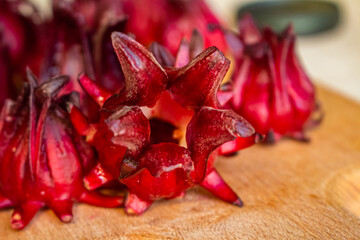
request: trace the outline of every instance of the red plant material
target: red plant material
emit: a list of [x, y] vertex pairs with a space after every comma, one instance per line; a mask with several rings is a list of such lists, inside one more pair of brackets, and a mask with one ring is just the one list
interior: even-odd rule
[[39, 47], [36, 27], [31, 18], [24, 16], [20, 10], [20, 6], [25, 7], [29, 10], [34, 12], [32, 17], [36, 17], [37, 15], [31, 4], [23, 1], [6, 1], [2, 0], [0, 3], [0, 106], [1, 108], [6, 98], [13, 98], [16, 96], [22, 85], [22, 80], [26, 78], [25, 69], [26, 66], [37, 67], [40, 65], [36, 53]]
[[[170, 122], [181, 129], [185, 129], [193, 115], [193, 111], [188, 110], [179, 105], [184, 99], [188, 102], [192, 100], [188, 95], [192, 95], [198, 98], [202, 98], [213, 107], [226, 106], [234, 95], [231, 82], [220, 85], [223, 81], [227, 69], [223, 68], [222, 71], [216, 71], [216, 68], [210, 66], [211, 60], [208, 68], [212, 70], [201, 73], [197, 70], [191, 73], [201, 77], [198, 77], [187, 74], [188, 78], [185, 82], [177, 79], [178, 71], [174, 71], [172, 67], [179, 68], [183, 67], [181, 71], [187, 71], [192, 68], [197, 69], [196, 64], [200, 64], [193, 61], [193, 67], [189, 62], [196, 58], [202, 58], [198, 54], [206, 55], [210, 48], [203, 52], [204, 44], [202, 36], [198, 31], [194, 31], [190, 42], [182, 41], [175, 58], [171, 54], [166, 48], [159, 44], [153, 43], [150, 48], [156, 58], [166, 69], [171, 81], [175, 83], [171, 88], [175, 93], [183, 91], [177, 87], [180, 83], [183, 88], [187, 81], [191, 86], [189, 92], [186, 92], [186, 96], [179, 96], [178, 103], [172, 99], [169, 95], [165, 94], [160, 98], [153, 112], [153, 116], [157, 117]], [[224, 143], [220, 148], [220, 154], [224, 155], [228, 155], [257, 143], [263, 139], [258, 133], [248, 138], [238, 138], [235, 140]], [[192, 83], [192, 79], [204, 79], [198, 82], [198, 86]], [[216, 58], [220, 58], [223, 56], [209, 55], [215, 62]], [[205, 89], [211, 86], [215, 88], [207, 92]], [[229, 67], [229, 62], [223, 62], [222, 65]], [[202, 95], [201, 92], [213, 94], [206, 96]], [[218, 73], [216, 77], [212, 76], [213, 71]], [[207, 83], [213, 81], [217, 83], [212, 85]], [[216, 66], [221, 70], [220, 64]], [[175, 98], [177, 96], [172, 94]], [[183, 66], [190, 64], [186, 67]]]
[[[81, 38], [78, 42], [82, 47], [85, 66], [85, 71], [81, 71], [96, 79], [97, 83], [108, 89], [121, 89], [123, 85], [123, 74], [115, 53], [113, 50], [111, 40], [111, 33], [114, 31], [123, 31], [125, 28], [126, 17], [122, 9], [121, 0], [104, 0], [100, 1], [92, 0], [80, 0], [71, 2], [55, 1], [54, 6], [54, 12], [63, 12], [70, 16], [68, 18], [75, 20], [76, 24], [67, 24], [68, 32], [76, 31], [70, 38], [80, 34]], [[65, 22], [69, 19], [62, 17], [60, 22]]]
[[[232, 111], [226, 110], [216, 110], [208, 107], [204, 107], [197, 111], [188, 126], [186, 138], [189, 150], [192, 152], [192, 156], [195, 166], [194, 178], [196, 182], [201, 182], [206, 171], [206, 162], [204, 163], [203, 159], [211, 153], [215, 149], [225, 143], [235, 139], [237, 135], [242, 138], [253, 136], [255, 132], [251, 125], [244, 119]], [[206, 139], [203, 138], [207, 135]]]
[[10, 65], [10, 61], [9, 57], [8, 48], [4, 46], [4, 45], [1, 41], [1, 35], [0, 38], [0, 107], [2, 107], [4, 102], [6, 98], [10, 97], [10, 92], [11, 78], [12, 70]]
[[153, 107], [161, 93], [165, 90], [167, 82], [167, 77], [165, 72], [160, 65], [152, 55], [146, 48], [142, 46], [137, 42], [132, 40], [129, 36], [115, 32], [112, 35], [112, 40], [114, 48], [124, 73], [125, 81], [125, 85], [120, 93], [108, 99], [103, 107], [108, 110], [113, 110], [124, 105], [135, 105]]
[[22, 229], [27, 225], [40, 208], [47, 206], [54, 211], [61, 221], [68, 222], [72, 220], [72, 210], [73, 202], [77, 201], [99, 206], [110, 207], [115, 207], [122, 204], [122, 198], [104, 196], [85, 189], [82, 181], [83, 175], [94, 165], [94, 161], [91, 149], [76, 136], [70, 125], [66, 120], [68, 114], [59, 106], [56, 96], [62, 87], [69, 81], [68, 77], [61, 76], [37, 86], [37, 81], [30, 71], [28, 74], [29, 84], [26, 84], [17, 101], [7, 100], [2, 110], [0, 122], [0, 207], [15, 207], [11, 220], [11, 224], [14, 229]]
[[229, 45], [232, 49], [236, 58], [236, 69], [233, 76], [234, 84], [234, 95], [229, 106], [248, 120], [260, 134], [265, 135], [270, 142], [276, 141], [283, 136], [287, 136], [302, 140], [307, 140], [303, 132], [308, 128], [308, 124], [313, 125], [319, 121], [315, 121], [310, 117], [317, 109], [315, 98], [315, 90], [313, 85], [300, 64], [295, 52], [295, 36], [291, 25], [280, 35], [275, 34], [271, 29], [267, 28], [261, 30], [257, 28], [250, 15], [246, 15], [239, 23], [240, 35], [228, 34]]
[[[224, 57], [224, 56], [216, 47], [210, 47], [204, 51], [188, 64], [179, 70], [178, 70], [176, 75], [173, 77], [170, 89], [173, 98], [183, 106], [189, 107], [208, 106], [217, 108], [220, 105], [218, 101], [216, 93], [230, 65], [230, 61]], [[193, 79], [199, 79], [196, 81]]]
[[[84, 181], [88, 189], [95, 189], [113, 180], [117, 179], [127, 187], [129, 193], [125, 202], [125, 211], [129, 214], [141, 214], [155, 201], [159, 199], [170, 199], [183, 195], [185, 190], [198, 184], [202, 186], [220, 198], [233, 204], [241, 206], [242, 202], [234, 192], [222, 179], [215, 169], [213, 163], [217, 152], [213, 151], [226, 141], [233, 140], [237, 137], [249, 137], [255, 134], [254, 129], [242, 118], [230, 110], [220, 110], [213, 107], [217, 105], [216, 93], [222, 78], [228, 68], [229, 62], [215, 46], [206, 50], [184, 67], [171, 70], [173, 74], [170, 80], [165, 71], [146, 48], [124, 34], [118, 33], [113, 33], [113, 44], [123, 70], [125, 78], [125, 87], [120, 93], [110, 97], [108, 93], [89, 80], [85, 75], [80, 75], [79, 80], [83, 87], [102, 108], [102, 115], [100, 121], [95, 124], [89, 124], [86, 118], [77, 107], [70, 103], [68, 107], [70, 118], [75, 128], [81, 135], [86, 136], [87, 141], [97, 149], [99, 157], [99, 163], [86, 177]], [[164, 94], [174, 99], [178, 106], [193, 111], [193, 117], [187, 127], [186, 136], [187, 148], [180, 146], [178, 142], [176, 126], [167, 121], [154, 119], [148, 120], [139, 107], [153, 106]], [[160, 128], [169, 132], [162, 134], [152, 132]], [[201, 95], [191, 89], [197, 89], [203, 91]], [[195, 72], [195, 68], [201, 73], [207, 73], [202, 76]], [[198, 81], [190, 81], [194, 77]]]
[[17, 64], [24, 64], [24, 62], [29, 60], [31, 55], [37, 50], [36, 37], [36, 32], [35, 26], [32, 22], [32, 20], [22, 15], [18, 10], [20, 5], [27, 5], [27, 7], [33, 11], [35, 11], [30, 4], [22, 1], [6, 1], [2, 0], [0, 3], [0, 34], [4, 43], [9, 49], [9, 53], [11, 61]]
[[85, 73], [93, 78], [102, 86], [107, 89], [121, 89], [124, 84], [124, 77], [116, 56], [112, 48], [110, 35], [112, 31], [121, 31], [124, 29], [125, 17], [116, 1], [80, 1], [69, 2], [59, 1], [54, 1], [52, 11], [52, 18], [41, 25], [43, 43], [46, 47], [44, 53], [42, 70], [40, 76], [40, 81], [45, 81], [53, 76], [62, 75], [66, 75], [70, 76], [70, 83], [62, 89], [59, 95], [66, 95], [73, 91], [80, 92], [81, 108], [92, 121], [98, 120], [98, 106], [85, 94], [77, 80], [79, 73]]
[[192, 34], [193, 30], [197, 29], [204, 37], [205, 43], [205, 47], [216, 46], [223, 51], [227, 50], [226, 42], [223, 33], [218, 30], [213, 30], [209, 29], [209, 25], [220, 25], [219, 21], [211, 11], [203, 0], [194, 0], [190, 1], [184, 0], [124, 0], [123, 3], [124, 12], [129, 16], [126, 26], [126, 32], [133, 33], [136, 37], [137, 41], [147, 46], [156, 41], [165, 46], [174, 54], [177, 52], [180, 43], [183, 38], [190, 39]]

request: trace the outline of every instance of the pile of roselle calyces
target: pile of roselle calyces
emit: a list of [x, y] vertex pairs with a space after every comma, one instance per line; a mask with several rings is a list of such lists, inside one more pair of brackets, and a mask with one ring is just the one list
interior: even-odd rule
[[[319, 106], [316, 102], [314, 87], [301, 66], [295, 52], [295, 36], [291, 25], [279, 35], [268, 28], [259, 29], [249, 14], [238, 21], [239, 33], [228, 30], [215, 16], [203, 0], [84, 0], [72, 1], [52, 0], [51, 12], [45, 13], [26, 0], [0, 0], [0, 103], [2, 107], [0, 115], [0, 208], [14, 208], [10, 225], [15, 229], [23, 229], [41, 208], [49, 207], [63, 223], [71, 221], [73, 204], [79, 202], [104, 207], [124, 207], [127, 214], [142, 215], [156, 200], [183, 197], [187, 189], [200, 186], [226, 202], [241, 207], [243, 202], [216, 170], [214, 164], [219, 155], [231, 155], [258, 142], [276, 142], [285, 136], [306, 142], [305, 131], [319, 124]], [[109, 187], [121, 193], [109, 195], [99, 190]]]

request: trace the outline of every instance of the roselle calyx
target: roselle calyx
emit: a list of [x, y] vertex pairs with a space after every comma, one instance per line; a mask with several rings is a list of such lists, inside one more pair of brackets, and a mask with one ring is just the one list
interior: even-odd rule
[[[90, 80], [86, 75], [79, 75], [79, 81], [85, 90], [102, 107], [100, 121], [96, 123], [89, 123], [78, 107], [69, 102], [68, 109], [73, 126], [80, 134], [86, 137], [87, 142], [95, 147], [99, 156], [99, 161], [95, 168], [85, 177], [84, 182], [88, 189], [93, 190], [113, 180], [117, 180], [127, 188], [128, 193], [125, 203], [125, 211], [129, 214], [141, 214], [155, 201], [161, 199], [170, 199], [184, 195], [184, 191], [199, 184], [223, 200], [241, 207], [242, 203], [237, 195], [222, 179], [218, 172], [214, 168], [214, 163], [217, 153], [216, 149], [225, 142], [240, 137], [246, 138], [254, 135], [255, 131], [244, 119], [230, 110], [223, 110], [217, 109], [218, 103], [215, 96], [221, 80], [229, 66], [229, 62], [217, 48], [213, 47], [207, 49], [183, 67], [171, 69], [173, 74], [170, 78], [165, 70], [148, 50], [133, 39], [121, 33], [113, 33], [111, 38], [125, 77], [125, 86], [121, 91], [113, 96]], [[191, 111], [193, 116], [187, 127], [185, 144], [181, 146], [176, 122], [170, 122], [165, 119], [156, 119], [151, 114], [146, 117], [142, 109], [156, 105], [165, 96], [170, 97], [172, 102], [187, 111]], [[167, 126], [168, 133], [160, 134], [152, 132], [157, 129], [166, 130], [160, 126]], [[191, 89], [202, 90], [201, 95]], [[195, 69], [206, 75], [196, 74]], [[198, 81], [191, 81], [194, 77]]]
[[104, 207], [116, 207], [123, 203], [122, 197], [108, 197], [85, 189], [82, 180], [83, 174], [88, 172], [94, 164], [93, 153], [89, 146], [75, 133], [67, 120], [67, 113], [58, 102], [57, 93], [68, 83], [69, 78], [65, 76], [56, 77], [38, 86], [36, 77], [28, 70], [28, 82], [15, 102], [7, 99], [1, 113], [0, 127], [0, 207], [15, 207], [11, 220], [11, 224], [14, 229], [22, 229], [27, 225], [40, 208], [47, 206], [56, 214], [61, 221], [68, 222], [72, 220], [72, 207], [74, 202], [81, 202]]
[[291, 25], [280, 34], [276, 34], [269, 28], [259, 29], [254, 22], [250, 15], [245, 15], [239, 22], [240, 34], [227, 33], [229, 45], [233, 52], [235, 57], [235, 71], [233, 77], [234, 84], [233, 87], [234, 94], [228, 106], [246, 118], [260, 134], [265, 135], [268, 142], [275, 142], [283, 136], [289, 137], [303, 141], [309, 141], [305, 134], [306, 130], [318, 124], [322, 118], [314, 119], [314, 114], [319, 111], [315, 95], [315, 88], [300, 63], [295, 51], [295, 35]]

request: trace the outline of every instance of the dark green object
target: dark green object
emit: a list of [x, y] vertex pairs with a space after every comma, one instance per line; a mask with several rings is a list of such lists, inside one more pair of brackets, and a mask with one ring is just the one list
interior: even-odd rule
[[296, 33], [300, 35], [308, 35], [317, 33], [332, 29], [339, 23], [340, 15], [339, 7], [333, 2], [327, 1], [303, 0], [273, 0], [271, 1], [264, 1], [251, 3], [247, 4], [240, 8], [237, 15], [237, 19], [241, 18], [246, 13], [250, 13], [261, 27], [270, 26], [277, 32], [284, 30], [289, 23], [293, 23]]

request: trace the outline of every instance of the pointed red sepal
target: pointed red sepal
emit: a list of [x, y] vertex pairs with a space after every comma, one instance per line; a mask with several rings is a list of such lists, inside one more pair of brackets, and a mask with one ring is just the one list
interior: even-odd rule
[[255, 131], [249, 123], [244, 119], [231, 110], [221, 110], [208, 107], [202, 107], [197, 111], [188, 126], [186, 136], [188, 147], [195, 165], [195, 169], [192, 173], [192, 177], [195, 183], [199, 183], [204, 179], [206, 171], [207, 161], [211, 153], [218, 147], [224, 143], [236, 139], [236, 137], [241, 137], [245, 138], [254, 135]]
[[97, 85], [96, 83], [87, 76], [84, 74], [80, 74], [78, 78], [78, 80], [80, 84], [86, 93], [101, 107], [102, 107], [105, 101], [110, 98], [113, 94], [110, 92]]
[[183, 68], [179, 69], [174, 79], [171, 79], [170, 88], [171, 93], [175, 100], [184, 107], [191, 108], [202, 106], [218, 107], [219, 105], [216, 94], [222, 81], [230, 66], [230, 61], [224, 56], [222, 52], [215, 47], [210, 47], [204, 51]]
[[153, 201], [146, 201], [141, 199], [136, 195], [132, 193], [129, 192], [126, 199], [125, 206], [125, 212], [130, 215], [140, 215], [143, 213], [151, 206], [152, 202]]
[[77, 133], [81, 135], [82, 136], [86, 136], [95, 129], [92, 128], [89, 123], [87, 118], [78, 107], [73, 104], [69, 102], [68, 104], [67, 102], [67, 110], [69, 114], [70, 120]]
[[201, 53], [205, 48], [204, 40], [202, 35], [201, 34], [198, 30], [194, 29], [191, 36], [189, 52], [190, 54], [190, 59], [193, 59]]
[[131, 105], [146, 106], [150, 107], [154, 106], [161, 94], [165, 90], [167, 83], [167, 75], [164, 70], [156, 60], [154, 56], [143, 46], [128, 36], [119, 32], [112, 32], [112, 40], [115, 51], [117, 55], [123, 71], [125, 79], [125, 86], [119, 93], [113, 96], [106, 101], [103, 108], [110, 111], [115, 111], [124, 105]]
[[240, 207], [243, 206], [243, 202], [241, 200], [237, 195], [226, 183], [215, 169], [210, 170], [206, 175], [206, 176], [203, 181], [200, 185], [201, 186], [223, 201], [233, 204]]
[[193, 59], [198, 55], [204, 50], [204, 40], [199, 32], [200, 31], [194, 30], [192, 34], [190, 42], [189, 42], [184, 38], [182, 39], [177, 51], [176, 56], [174, 60], [173, 65], [165, 67], [166, 72], [169, 78], [169, 83], [170, 83], [175, 79], [177, 75], [179, 70], [178, 68], [181, 68], [185, 66]]
[[[26, 71], [27, 77], [29, 84], [29, 97], [28, 95], [29, 103], [29, 148], [30, 172], [33, 173], [36, 171], [36, 164], [35, 160], [38, 154], [39, 149], [37, 147], [37, 127], [36, 125], [38, 112], [37, 111], [35, 103], [35, 89], [37, 85], [38, 80], [29, 68], [27, 68]], [[49, 100], [45, 100], [45, 104], [44, 107], [49, 104]], [[39, 127], [42, 129], [42, 126]], [[41, 118], [39, 118], [40, 120], [41, 122]], [[43, 115], [42, 118], [44, 117]]]
[[188, 41], [184, 39], [181, 42], [176, 55], [175, 61], [173, 66], [176, 68], [180, 68], [183, 67], [189, 63], [191, 59], [190, 54], [190, 45]]
[[253, 19], [251, 15], [252, 14], [246, 14], [239, 20], [238, 27], [239, 25], [239, 30], [241, 34], [242, 41], [246, 44], [249, 45], [258, 43], [262, 39], [262, 35], [256, 24]]
[[84, 191], [82, 195], [80, 197], [80, 202], [85, 203], [96, 206], [108, 208], [113, 208], [122, 206], [124, 203], [124, 198], [121, 196], [109, 196], [98, 193], [94, 191]]
[[73, 217], [72, 213], [73, 201], [71, 200], [56, 200], [51, 203], [50, 206], [51, 209], [60, 220], [65, 223], [71, 222], [71, 221]]
[[[35, 136], [34, 134], [35, 139], [30, 139], [30, 145], [29, 147], [31, 152], [30, 159], [30, 171], [32, 175], [32, 176], [36, 174], [37, 174], [39, 164], [38, 163], [39, 159], [41, 158], [42, 144], [43, 139], [44, 135], [45, 123], [48, 112], [51, 105], [51, 99], [49, 98], [47, 99], [46, 99], [41, 109], [39, 116], [37, 120], [37, 124], [33, 123], [30, 123], [30, 126], [35, 126], [36, 124]], [[36, 119], [32, 118], [31, 117], [31, 121], [36, 121]]]
[[100, 187], [114, 179], [111, 174], [106, 172], [107, 171], [103, 169], [100, 163], [98, 163], [90, 172], [84, 179], [84, 185], [86, 189], [90, 190], [94, 190]]
[[154, 56], [158, 62], [161, 66], [166, 67], [170, 67], [174, 66], [175, 59], [173, 55], [169, 52], [170, 51], [160, 44], [156, 42], [154, 42], [150, 45], [149, 50]]
[[20, 230], [27, 226], [28, 224], [34, 216], [44, 205], [43, 203], [35, 202], [28, 202], [24, 204], [23, 204], [19, 207], [16, 208], [13, 213], [11, 219], [11, 227], [17, 230]]
[[36, 88], [35, 94], [36, 94], [37, 99], [42, 100], [48, 99], [55, 98], [62, 88], [68, 83], [69, 83], [70, 79], [68, 76], [60, 76], [52, 78], [49, 81], [45, 82]]
[[224, 32], [226, 40], [226, 41], [232, 53], [236, 60], [237, 60], [243, 56], [244, 48], [245, 48], [244, 44], [239, 37], [234, 33], [225, 29], [220, 29]]

